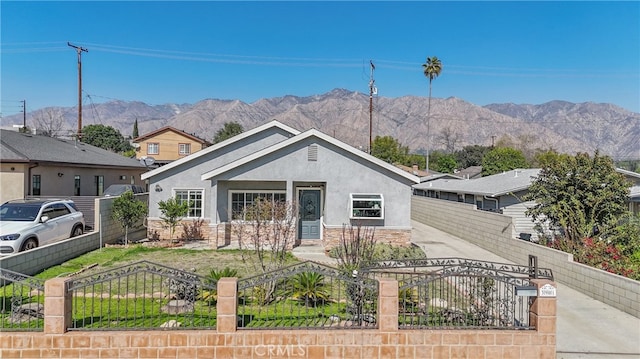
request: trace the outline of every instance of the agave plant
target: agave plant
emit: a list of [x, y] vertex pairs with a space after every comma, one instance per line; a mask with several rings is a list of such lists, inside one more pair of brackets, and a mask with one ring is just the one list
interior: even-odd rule
[[231, 277], [238, 277], [238, 270], [227, 267], [221, 270], [212, 269], [209, 274], [205, 278], [205, 283], [208, 287], [200, 291], [199, 299], [205, 301], [207, 304], [212, 305], [216, 304], [217, 300], [217, 290], [210, 288], [216, 286], [218, 281], [222, 278]]
[[302, 272], [291, 278], [291, 285], [286, 294], [293, 298], [304, 302], [306, 306], [316, 306], [317, 304], [321, 304], [329, 300], [330, 295], [323, 275], [315, 272]]

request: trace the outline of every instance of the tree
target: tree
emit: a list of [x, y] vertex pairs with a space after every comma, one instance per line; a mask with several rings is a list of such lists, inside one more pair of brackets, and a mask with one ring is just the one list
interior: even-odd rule
[[190, 206], [190, 202], [181, 200], [177, 197], [175, 197], [167, 200], [158, 202], [159, 209], [162, 212], [161, 219], [166, 228], [170, 228], [170, 239], [173, 239], [174, 235], [175, 229], [182, 219], [182, 218], [188, 214]]
[[482, 166], [482, 160], [485, 155], [492, 148], [488, 147], [479, 145], [470, 145], [468, 146], [464, 146], [462, 150], [456, 151], [456, 159], [459, 164], [461, 169], [467, 168], [473, 166]]
[[390, 136], [376, 136], [373, 142], [372, 146], [371, 155], [384, 161], [390, 163], [404, 163], [408, 156], [408, 147], [403, 146], [394, 138]]
[[112, 212], [112, 218], [121, 224], [121, 225], [125, 231], [124, 243], [128, 245], [128, 232], [130, 228], [147, 214], [147, 207], [143, 202], [136, 199], [132, 191], [128, 190], [113, 201]]
[[435, 170], [442, 173], [454, 173], [454, 171], [458, 166], [455, 155], [450, 153], [448, 154], [444, 154], [440, 156], [436, 162], [436, 166]]
[[506, 171], [521, 168], [528, 168], [528, 165], [524, 156], [521, 151], [507, 147], [499, 147], [491, 150], [484, 156], [482, 163], [482, 175], [484, 176], [496, 174]]
[[450, 127], [446, 127], [441, 131], [440, 138], [441, 142], [444, 146], [447, 153], [454, 153], [455, 151], [456, 144], [460, 139], [460, 134]]
[[138, 122], [137, 118], [136, 117], [134, 124], [132, 135], [132, 138], [136, 138], [139, 137]]
[[119, 131], [110, 126], [100, 125], [89, 125], [82, 128], [82, 142], [107, 150], [117, 153], [120, 153], [128, 151], [132, 149], [132, 147]]
[[573, 241], [578, 241], [597, 233], [605, 233], [615, 227], [616, 222], [627, 210], [626, 202], [631, 185], [624, 176], [616, 171], [611, 158], [602, 156], [597, 151], [592, 159], [588, 154], [580, 153], [574, 156], [559, 156], [552, 158], [547, 162], [529, 188], [529, 192], [522, 198], [527, 201], [535, 201], [536, 205], [525, 212], [535, 220], [542, 224], [547, 221], [553, 226], [562, 228], [568, 238]]
[[235, 122], [228, 122], [223, 124], [223, 128], [217, 131], [213, 139], [214, 144], [218, 143], [235, 136], [244, 132], [243, 127], [239, 124]]
[[60, 109], [49, 108], [37, 114], [34, 119], [36, 123], [35, 126], [40, 135], [51, 137], [59, 137], [64, 125], [64, 117]]
[[430, 138], [430, 118], [431, 108], [432, 88], [432, 84], [433, 80], [437, 78], [440, 74], [443, 67], [441, 61], [437, 57], [433, 56], [434, 57], [427, 57], [426, 63], [422, 64], [423, 70], [424, 75], [429, 79], [429, 92], [428, 103], [427, 126], [427, 143], [426, 166], [426, 170], [429, 171], [429, 160]]

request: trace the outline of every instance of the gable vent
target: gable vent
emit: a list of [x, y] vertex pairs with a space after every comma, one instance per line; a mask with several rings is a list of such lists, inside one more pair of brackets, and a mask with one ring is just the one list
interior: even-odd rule
[[311, 144], [313, 145], [309, 145], [308, 150], [308, 161], [317, 161], [318, 150], [318, 146], [315, 144]]

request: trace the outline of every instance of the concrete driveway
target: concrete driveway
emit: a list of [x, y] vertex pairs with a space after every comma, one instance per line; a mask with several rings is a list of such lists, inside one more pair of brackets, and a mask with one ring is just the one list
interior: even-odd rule
[[[619, 358], [623, 359], [640, 358], [640, 319], [591, 298], [560, 283], [557, 283], [557, 358], [567, 359], [582, 358], [593, 359], [597, 358], [608, 359]], [[514, 263], [507, 260], [466, 241], [421, 223], [413, 221], [412, 242], [423, 248], [429, 258], [446, 257], [457, 257], [507, 263]], [[516, 263], [522, 265], [527, 265], [527, 263]]]
[[[592, 359], [640, 359], [640, 319], [591, 298], [560, 283], [557, 283], [557, 359], [575, 359], [579, 358]], [[413, 220], [412, 242], [421, 247], [429, 258], [456, 257], [515, 264], [482, 248], [434, 228]], [[325, 256], [323, 248], [318, 240], [317, 244], [306, 243], [293, 249], [294, 255], [303, 259], [335, 265], [335, 260]], [[529, 263], [516, 263], [523, 266]]]

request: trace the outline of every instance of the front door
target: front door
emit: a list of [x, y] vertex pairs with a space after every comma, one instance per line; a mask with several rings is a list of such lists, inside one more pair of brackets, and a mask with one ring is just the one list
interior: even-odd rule
[[300, 190], [299, 195], [299, 213], [298, 234], [300, 239], [320, 239], [320, 235], [321, 197], [321, 191], [318, 189], [306, 189], [304, 190]]

